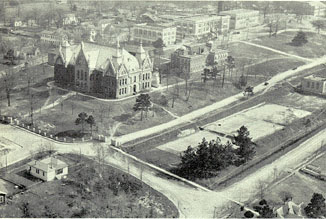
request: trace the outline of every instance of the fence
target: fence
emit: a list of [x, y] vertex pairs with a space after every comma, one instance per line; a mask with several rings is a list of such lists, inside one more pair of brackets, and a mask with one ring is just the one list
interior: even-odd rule
[[49, 131], [45, 130], [43, 130], [37, 126], [26, 123], [10, 116], [0, 116], [0, 123], [4, 123], [19, 127], [34, 133], [51, 139], [55, 141], [69, 143], [84, 142], [91, 141], [95, 140], [104, 142], [108, 141], [107, 137], [100, 135], [88, 136], [79, 138], [65, 137], [59, 137], [57, 136], [53, 133]]
[[217, 186], [226, 184], [229, 181], [259, 164], [262, 163], [277, 153], [283, 151], [298, 142], [302, 139], [315, 132], [319, 130], [325, 126], [325, 124], [321, 122], [315, 124], [309, 128], [308, 129], [299, 131], [296, 135], [292, 136], [284, 142], [275, 147], [274, 149], [269, 151], [262, 155], [248, 162], [243, 166], [241, 166], [232, 171], [225, 176], [220, 178], [213, 183], [210, 187], [211, 189], [216, 187]]

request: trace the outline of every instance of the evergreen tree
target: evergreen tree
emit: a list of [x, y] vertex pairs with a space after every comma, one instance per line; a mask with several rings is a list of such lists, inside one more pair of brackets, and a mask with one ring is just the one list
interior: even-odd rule
[[317, 218], [322, 216], [326, 216], [326, 208], [325, 199], [322, 194], [316, 193], [314, 193], [312, 197], [311, 202], [304, 208], [306, 215], [310, 218]]
[[237, 136], [234, 136], [234, 144], [240, 147], [237, 150], [237, 155], [238, 155], [240, 160], [239, 161], [240, 164], [244, 163], [252, 159], [256, 152], [255, 149], [254, 144], [249, 136], [251, 134], [245, 126], [241, 126], [239, 130], [237, 130]]
[[308, 41], [306, 37], [306, 34], [302, 31], [298, 31], [296, 36], [292, 39], [292, 45], [297, 46], [301, 46], [307, 43]]

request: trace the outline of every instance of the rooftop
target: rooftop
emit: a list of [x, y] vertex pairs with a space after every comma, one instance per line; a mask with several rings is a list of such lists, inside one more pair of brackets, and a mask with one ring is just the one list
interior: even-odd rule
[[310, 75], [304, 78], [306, 78], [307, 79], [319, 81], [326, 81], [326, 78], [324, 74], [324, 78], [321, 74], [317, 74], [315, 75]]
[[242, 9], [233, 9], [235, 10], [222, 11], [219, 13], [224, 14], [233, 14], [235, 15], [241, 13], [255, 12], [255, 11], [259, 12], [256, 10]]
[[28, 163], [28, 165], [41, 170], [45, 172], [49, 172], [49, 171], [63, 168], [69, 166], [66, 163], [56, 158], [52, 157], [48, 157], [44, 159], [39, 161], [37, 160], [32, 161]]

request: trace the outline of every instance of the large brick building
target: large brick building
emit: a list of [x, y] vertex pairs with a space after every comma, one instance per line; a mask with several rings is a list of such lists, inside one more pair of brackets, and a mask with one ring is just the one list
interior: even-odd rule
[[250, 27], [258, 26], [260, 23], [259, 11], [255, 10], [237, 9], [233, 10], [225, 11], [220, 12], [220, 15], [229, 16], [230, 16], [230, 22], [229, 26], [230, 30], [235, 30], [244, 29]]
[[187, 46], [183, 46], [178, 49], [173, 53], [171, 55], [171, 62], [170, 66], [172, 71], [178, 75], [184, 77], [184, 76], [191, 77], [191, 75], [202, 73], [203, 70], [208, 66], [215, 66], [221, 69], [224, 65], [228, 55], [228, 51], [220, 49], [212, 49], [208, 50], [205, 48], [198, 46], [191, 47]]
[[56, 83], [73, 87], [79, 91], [98, 95], [104, 98], [121, 98], [145, 90], [149, 90], [151, 87], [151, 82], [153, 66], [151, 61], [148, 55], [143, 48], [141, 42], [135, 55], [130, 54], [129, 52], [119, 46], [119, 41], [117, 44], [116, 48], [109, 47], [88, 43], [81, 43], [78, 45], [70, 45], [65, 41], [59, 48], [59, 53], [54, 66], [54, 78]]

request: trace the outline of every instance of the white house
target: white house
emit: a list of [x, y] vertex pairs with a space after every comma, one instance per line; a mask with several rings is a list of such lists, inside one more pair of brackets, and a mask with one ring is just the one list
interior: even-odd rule
[[56, 179], [60, 179], [64, 176], [68, 174], [68, 165], [64, 162], [56, 158], [52, 157], [48, 157], [44, 159], [39, 161], [35, 160], [28, 163], [28, 165], [27, 169], [31, 175], [32, 175], [45, 181], [50, 181]]
[[72, 13], [70, 14], [66, 14], [62, 21], [62, 24], [65, 25], [72, 25], [70, 24], [76, 25], [78, 22], [78, 20], [76, 16], [74, 16], [76, 15]]
[[305, 92], [324, 95], [326, 94], [326, 78], [324, 77], [325, 76], [321, 77], [322, 75], [309, 75], [311, 76], [307, 76], [301, 79], [302, 90]]

